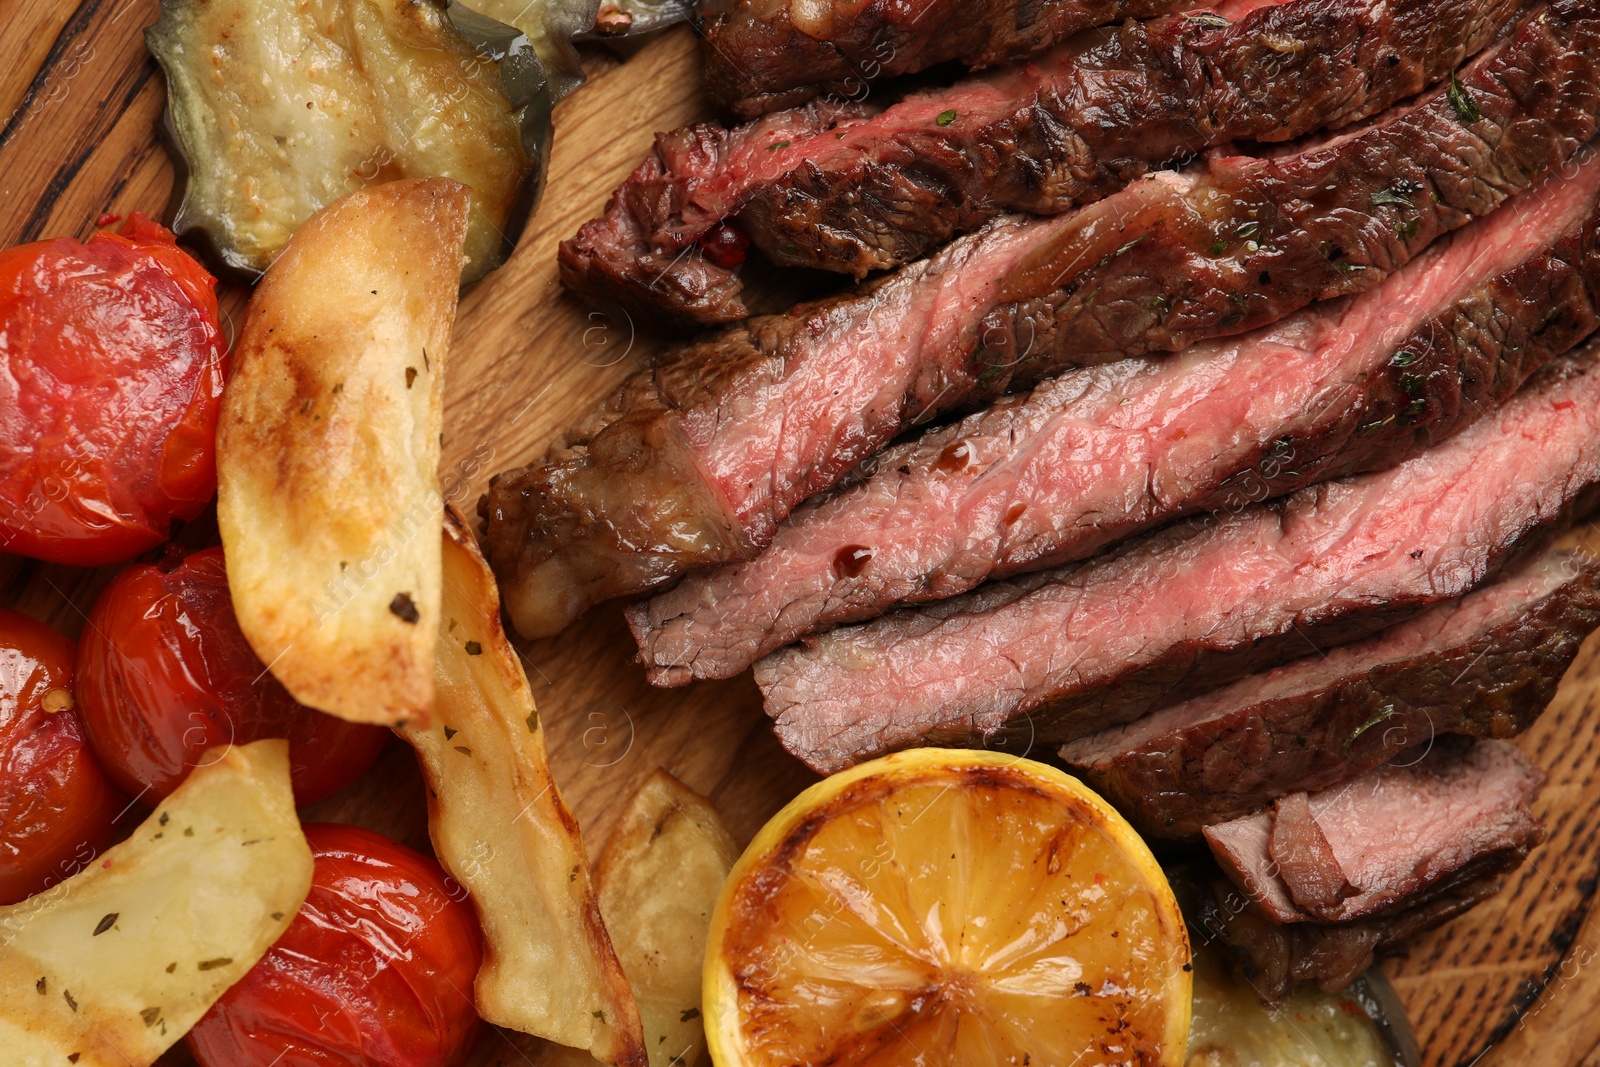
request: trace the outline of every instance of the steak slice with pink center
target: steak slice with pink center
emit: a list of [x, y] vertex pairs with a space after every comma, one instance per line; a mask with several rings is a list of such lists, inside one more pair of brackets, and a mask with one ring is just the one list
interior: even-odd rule
[[1600, 624], [1600, 566], [1578, 554], [1554, 553], [1451, 604], [1442, 605], [1362, 641], [1306, 658], [1066, 745], [1059, 756], [1150, 838], [1193, 839], [1205, 826], [1245, 815], [1293, 792], [1327, 788], [1395, 757], [1399, 751], [1449, 733], [1486, 738], [1508, 738], [1527, 728], [1548, 704], [1585, 638]]
[[745, 317], [736, 262], [718, 244], [725, 223], [746, 236], [773, 262], [863, 275], [911, 261], [1006, 210], [1054, 215], [1114, 192], [1157, 165], [1230, 141], [1281, 141], [1366, 118], [1433, 85], [1507, 29], [1522, 0], [1285, 0], [1244, 12], [1162, 17], [1085, 33], [1030, 62], [910, 95], [889, 105], [822, 101], [730, 129], [707, 121], [657, 136], [653, 150], [595, 218], [560, 247], [563, 284], [594, 299], [620, 303], [650, 322], [665, 315], [683, 323], [713, 324]]
[[1465, 747], [1440, 740], [1335, 787], [1315, 793], [1296, 793], [1279, 799], [1274, 808], [1206, 828], [1205, 837], [1223, 870], [1265, 913], [1278, 922], [1344, 922], [1389, 913], [1437, 891], [1472, 881], [1486, 870], [1515, 866], [1543, 837], [1543, 827], [1530, 808], [1546, 778], [1515, 746], [1503, 741], [1479, 741]]
[[628, 381], [613, 401], [531, 466], [497, 475], [482, 503], [488, 552], [516, 627], [529, 637], [554, 633], [596, 601], [659, 587], [696, 568], [754, 557], [797, 503], [826, 489], [900, 432], [940, 413], [970, 407], [1074, 366], [1185, 347], [1206, 337], [1245, 333], [1313, 302], [1369, 290], [1443, 234], [1487, 213], [1572, 159], [1600, 124], [1600, 12], [1587, 0], [1551, 0], [1434, 94], [1370, 126], [1293, 155], [1219, 158], [1195, 175], [1162, 172], [1069, 216], [1028, 221], [1007, 217], [857, 292], [784, 315], [763, 317], [672, 354]]
[[1330, 478], [1389, 466], [1454, 433], [1513, 394], [1527, 376], [1600, 326], [1600, 161], [1594, 158], [1442, 241], [1374, 289], [1349, 300], [1320, 303], [1245, 338], [1204, 342], [1164, 361], [1134, 360], [1075, 371], [873, 458], [871, 474], [795, 510], [760, 557], [698, 573], [626, 613], [653, 682], [659, 685], [732, 676], [766, 653], [814, 631], [879, 615], [897, 605], [955, 596], [988, 580], [1065, 563], [1187, 513], [1237, 508]]
[[1066, 743], [1274, 665], [1369, 635], [1425, 608], [1457, 599], [1548, 540], [1585, 507], [1600, 478], [1600, 344], [1546, 366], [1515, 398], [1451, 439], [1390, 470], [1323, 483], [1274, 502], [1187, 520], [1080, 564], [988, 584], [972, 593], [819, 636], [759, 661], [755, 674], [783, 745], [816, 769], [830, 771], [887, 751], [917, 744], [969, 745], [1002, 736], [1033, 744]]

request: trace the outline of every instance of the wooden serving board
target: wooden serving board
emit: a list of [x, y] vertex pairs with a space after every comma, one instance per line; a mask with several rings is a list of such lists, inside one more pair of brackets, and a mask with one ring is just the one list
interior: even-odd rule
[[[610, 190], [639, 162], [655, 131], [712, 115], [699, 90], [699, 64], [693, 32], [678, 26], [622, 64], [597, 56], [589, 83], [557, 108], [555, 147], [543, 200], [512, 261], [463, 297], [448, 368], [444, 478], [449, 497], [470, 514], [491, 473], [530, 460], [660, 347], [649, 330], [615, 309], [580, 305], [560, 289], [555, 272], [555, 245], [600, 210]], [[1417, 940], [1409, 958], [1385, 964], [1410, 1011], [1430, 1065], [1600, 1064], [1600, 926], [1591, 909], [1600, 875], [1600, 772], [1600, 644], [1590, 643], [1541, 722], [1520, 743], [1551, 775], [1540, 805], [1551, 834], [1501, 896], [1443, 930]], [[156, 20], [158, 0], [0, 0], [0, 244], [60, 235], [88, 236], [99, 214], [140, 210], [167, 218], [175, 205], [172, 167], [154, 132], [165, 98], [162, 76], [144, 50], [141, 30]], [[715, 801], [741, 843], [813, 777], [772, 739], [750, 677], [662, 692], [646, 684], [618, 610], [610, 604], [557, 638], [522, 645], [562, 790], [582, 823], [591, 855], [604, 843], [621, 803], [654, 768], [664, 766]], [[427, 849], [422, 787], [408, 749], [396, 742], [361, 782], [308, 812], [309, 818], [358, 822]], [[111, 574], [0, 557], [0, 601], [77, 635], [88, 607]], [[522, 1063], [529, 1055], [497, 1035], [489, 1038], [488, 1062]], [[230, 332], [242, 321], [246, 292], [225, 286], [222, 303]], [[1600, 550], [1600, 532], [1590, 525], [1568, 539]], [[181, 539], [199, 544], [215, 533], [202, 518]], [[181, 1045], [163, 1063], [189, 1064]]]

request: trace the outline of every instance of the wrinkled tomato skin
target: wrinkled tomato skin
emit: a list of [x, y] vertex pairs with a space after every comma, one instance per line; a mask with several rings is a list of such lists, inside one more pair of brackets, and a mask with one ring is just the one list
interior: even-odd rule
[[297, 703], [254, 654], [240, 629], [232, 606], [222, 548], [209, 548], [172, 563], [130, 565], [107, 586], [91, 610], [78, 655], [78, 696], [88, 736], [108, 773], [125, 790], [148, 801], [168, 795], [215, 746], [279, 737], [290, 740], [291, 777], [298, 805], [313, 803], [348, 785], [366, 771], [390, 736], [385, 728], [346, 722]]
[[200, 1067], [323, 1067], [371, 1064], [387, 1067], [454, 1067], [471, 1051], [480, 1026], [472, 1001], [473, 982], [482, 957], [481, 936], [471, 907], [459, 889], [453, 897], [444, 874], [431, 859], [369, 831], [343, 825], [307, 824], [304, 828], [315, 858], [312, 888], [302, 909], [268, 954], [213, 1006], [186, 1038]]
[[74, 651], [72, 642], [49, 627], [17, 612], [0, 609], [0, 783], [0, 904], [11, 904], [62, 881], [88, 864], [113, 838], [117, 816], [126, 803], [107, 779], [88, 746], [77, 712], [71, 706]]
[[125, 561], [167, 539], [173, 518], [192, 520], [216, 493], [215, 432], [227, 362], [213, 277], [176, 245], [170, 232], [136, 213], [115, 232], [99, 230], [86, 243], [63, 237], [0, 250], [0, 549], [53, 562], [95, 566]]

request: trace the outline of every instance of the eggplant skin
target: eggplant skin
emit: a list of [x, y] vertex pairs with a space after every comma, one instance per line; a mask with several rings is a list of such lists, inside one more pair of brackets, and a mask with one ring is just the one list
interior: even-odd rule
[[468, 4], [475, 12], [515, 27], [526, 34], [549, 79], [552, 100], [560, 100], [586, 80], [580, 58], [572, 43], [573, 39], [594, 31], [601, 0], [468, 0]]
[[160, 19], [146, 31], [146, 43], [168, 78], [168, 129], [187, 172], [187, 185], [173, 230], [204, 238], [225, 266], [249, 275], [264, 271], [297, 228], [318, 209], [357, 189], [401, 178], [452, 177], [472, 188], [463, 283], [474, 281], [500, 263], [533, 201], [548, 137], [548, 105], [511, 100], [499, 57], [469, 41], [435, 0], [163, 0]]

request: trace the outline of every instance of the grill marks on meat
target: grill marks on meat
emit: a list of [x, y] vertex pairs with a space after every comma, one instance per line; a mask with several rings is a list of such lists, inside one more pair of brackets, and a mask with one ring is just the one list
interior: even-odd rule
[[1600, 346], [1590, 343], [1579, 357], [1554, 361], [1508, 403], [1451, 439], [1388, 471], [1324, 483], [1274, 502], [1181, 522], [1086, 562], [988, 585], [963, 596], [825, 634], [759, 661], [755, 673], [782, 744], [815, 769], [829, 771], [916, 742], [958, 746], [1003, 733], [1038, 743], [1070, 741], [1315, 650], [1365, 637], [1424, 608], [1461, 597], [1526, 550], [1542, 547], [1600, 483]]
[[1454, 888], [1488, 871], [1513, 868], [1543, 837], [1543, 828], [1530, 807], [1546, 778], [1513, 744], [1494, 740], [1457, 745], [1440, 741], [1328, 790], [1280, 797], [1273, 809], [1205, 828], [1205, 838], [1223, 870], [1268, 917], [1278, 922], [1343, 922], [1387, 914], [1426, 898], [1438, 887]]
[[1113, 353], [1176, 349], [1208, 335], [1244, 332], [1320, 299], [1369, 289], [1443, 232], [1484, 214], [1566, 161], [1594, 134], [1600, 109], [1600, 15], [1587, 0], [1554, 0], [1463, 72], [1451, 90], [1335, 143], [1299, 155], [1216, 160], [1201, 177], [1159, 173], [1075, 214], [1026, 222], [1007, 216], [862, 290], [786, 315], [755, 318], [705, 342], [683, 348], [628, 382], [610, 405], [558, 446], [545, 462], [497, 476], [483, 502], [489, 552], [517, 626], [527, 636], [553, 633], [594, 601], [648, 590], [694, 568], [753, 557], [796, 503], [823, 490], [906, 427]]
[[797, 509], [758, 558], [695, 574], [626, 614], [656, 685], [732, 676], [769, 651], [830, 625], [873, 617], [896, 605], [954, 596], [990, 579], [1085, 558], [1106, 545], [1178, 516], [1205, 510], [1231, 510], [1329, 478], [1389, 466], [1449, 436], [1511, 395], [1527, 376], [1600, 326], [1600, 160], [1592, 160], [1467, 227], [1360, 297], [1318, 304], [1245, 339], [1206, 342], [1164, 361], [1133, 360], [1078, 370], [873, 458], [871, 475]]
[[917, 93], [880, 111], [864, 104], [821, 102], [732, 129], [706, 122], [658, 136], [653, 152], [615, 194], [605, 212], [561, 246], [562, 279], [568, 288], [652, 316], [705, 325], [745, 316], [736, 270], [712, 263], [690, 246], [725, 219], [735, 222], [772, 261], [863, 275], [909, 262], [1006, 210], [1053, 215], [1114, 192], [1158, 164], [1231, 140], [1283, 140], [1369, 116], [1434, 84], [1491, 42], [1506, 26], [1523, 0], [1465, 4], [1450, 0], [1288, 0], [1249, 12], [1233, 25], [1183, 16], [1134, 21], [1081, 36], [1029, 64], [966, 79], [949, 88]]
[[1069, 0], [1041, 5], [1009, 0], [866, 0], [857, 3], [793, 0], [702, 0], [700, 7], [707, 89], [713, 100], [745, 118], [800, 104], [824, 93], [861, 97], [875, 79], [921, 70], [954, 59], [974, 68], [1033, 56], [1080, 30], [1118, 20], [1162, 14], [1192, 6], [1182, 0]]
[[1296, 791], [1325, 789], [1394, 758], [1401, 749], [1447, 735], [1505, 738], [1522, 732], [1544, 710], [1586, 636], [1600, 625], [1600, 566], [1575, 554], [1553, 553], [1455, 603], [1440, 606], [1377, 635], [1242, 681], [1063, 747], [1060, 757], [1116, 806], [1149, 838], [1193, 839], [1204, 826], [1244, 816]]

